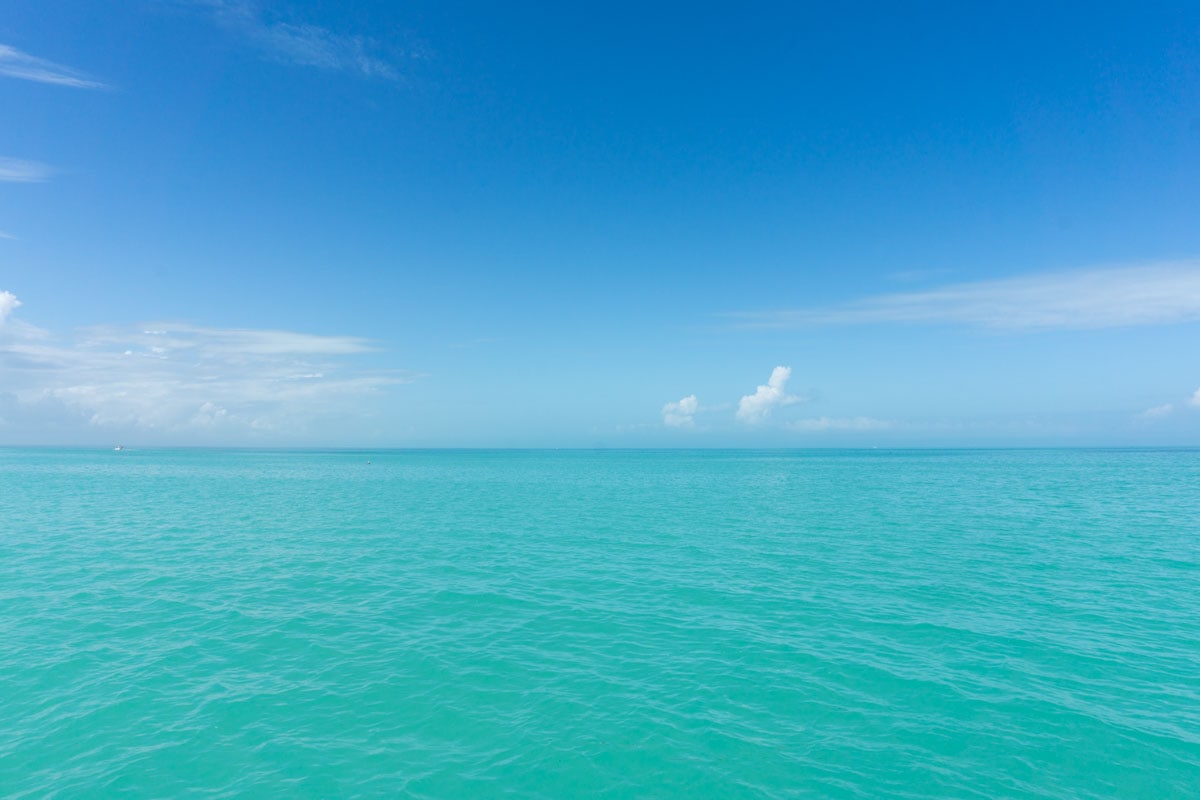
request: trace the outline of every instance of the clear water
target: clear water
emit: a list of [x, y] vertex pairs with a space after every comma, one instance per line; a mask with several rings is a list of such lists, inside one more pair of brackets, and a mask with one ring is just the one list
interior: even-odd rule
[[329, 452], [0, 450], [0, 795], [16, 797], [473, 797], [1188, 798], [1200, 796], [1200, 451], [623, 452]]

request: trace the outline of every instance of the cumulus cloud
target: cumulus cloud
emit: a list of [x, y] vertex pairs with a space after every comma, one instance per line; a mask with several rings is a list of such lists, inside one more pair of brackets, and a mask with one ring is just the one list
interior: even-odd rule
[[25, 53], [11, 46], [0, 44], [0, 75], [43, 83], [76, 88], [105, 88], [104, 84], [96, 81], [71, 68]]
[[46, 165], [38, 162], [5, 157], [0, 157], [0, 182], [32, 183], [45, 181], [49, 176], [52, 170]]
[[792, 374], [789, 366], [776, 366], [772, 372], [767, 384], [758, 386], [755, 394], [743, 396], [740, 400], [736, 414], [737, 419], [748, 424], [760, 424], [769, 417], [774, 408], [802, 402], [804, 398], [786, 393], [786, 384]]
[[694, 423], [694, 417], [699, 408], [698, 398], [694, 394], [683, 398], [678, 401], [665, 404], [662, 410], [663, 423], [670, 427], [692, 427]]
[[[56, 425], [68, 417], [96, 427], [177, 433], [266, 431], [285, 435], [305, 432], [317, 418], [330, 413], [353, 414], [357, 402], [394, 384], [410, 382], [414, 376], [401, 372], [363, 369], [352, 358], [373, 350], [371, 343], [358, 337], [314, 335], [287, 331], [207, 328], [180, 324], [157, 323], [132, 329], [109, 327], [86, 329], [64, 340], [34, 327], [12, 322], [0, 328], [0, 385], [20, 409], [58, 414]], [[7, 315], [17, 304], [16, 298], [7, 292], [0, 294], [0, 307]]]
[[820, 432], [839, 431], [843, 432], [866, 431], [875, 431], [890, 428], [894, 424], [887, 420], [883, 420], [867, 417], [834, 418], [823, 416], [824, 417], [803, 419], [794, 421], [787, 426], [793, 430], [805, 432]]
[[8, 291], [0, 291], [0, 324], [4, 323], [6, 319], [21, 303], [15, 295]]
[[1179, 323], [1200, 320], [1200, 260], [1115, 268], [1099, 268], [979, 282], [953, 284], [927, 291], [884, 294], [837, 306], [776, 311], [730, 313], [740, 326], [787, 328], [812, 326], [884, 323], [957, 323], [998, 330], [1090, 329], [1142, 325]]

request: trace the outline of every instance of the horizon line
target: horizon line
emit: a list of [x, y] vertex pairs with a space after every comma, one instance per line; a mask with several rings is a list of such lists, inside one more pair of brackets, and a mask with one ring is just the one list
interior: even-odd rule
[[[120, 452], [154, 451], [169, 450], [272, 452], [549, 452], [595, 452], [600, 451], [623, 452], [799, 452], [824, 451], [887, 452], [902, 451], [1009, 451], [1072, 450], [1112, 451], [1117, 450], [1200, 450], [1200, 443], [1176, 445], [1134, 444], [1126, 445], [977, 445], [837, 446], [833, 445], [694, 447], [658, 446], [635, 447], [581, 446], [554, 447], [550, 446], [409, 446], [297, 445], [256, 446], [246, 445], [122, 445]], [[115, 453], [114, 448], [107, 445], [59, 444], [0, 444], [0, 450], [92, 450]]]

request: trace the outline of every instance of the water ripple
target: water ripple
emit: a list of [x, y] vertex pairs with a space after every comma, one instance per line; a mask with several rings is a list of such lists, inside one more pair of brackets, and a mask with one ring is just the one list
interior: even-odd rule
[[329, 452], [0, 450], [0, 795], [19, 797], [171, 796], [456, 797], [995, 798], [1188, 798], [1200, 795], [1200, 457], [1195, 451], [705, 452]]

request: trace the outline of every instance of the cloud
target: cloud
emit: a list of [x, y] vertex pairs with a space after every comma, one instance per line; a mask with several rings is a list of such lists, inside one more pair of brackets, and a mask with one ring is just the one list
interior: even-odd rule
[[37, 162], [4, 157], [0, 157], [0, 182], [15, 182], [24, 183], [45, 181], [52, 172], [47, 165]]
[[[0, 328], [0, 385], [23, 409], [56, 415], [56, 425], [64, 418], [82, 420], [91, 426], [180, 434], [219, 431], [232, 433], [263, 432], [285, 435], [304, 432], [322, 415], [353, 415], [359, 402], [391, 385], [410, 382], [415, 376], [401, 372], [362, 369], [350, 359], [375, 350], [371, 343], [358, 337], [318, 335], [276, 330], [207, 328], [180, 324], [157, 323], [132, 329], [105, 327], [82, 330], [65, 341], [32, 326], [10, 323]], [[11, 311], [18, 301], [9, 293], [2, 293], [0, 300]]]
[[177, 353], [193, 352], [203, 355], [229, 356], [235, 354], [245, 357], [278, 357], [308, 355], [349, 355], [369, 352], [375, 349], [368, 340], [359, 337], [316, 335], [286, 331], [255, 329], [225, 329], [198, 327], [184, 324], [151, 323], [142, 326], [143, 330], [131, 332], [111, 327], [96, 327], [85, 330], [85, 343], [91, 347], [116, 346], [130, 342], [156, 353], [171, 351]]
[[662, 409], [663, 424], [670, 427], [692, 427], [694, 423], [694, 417], [699, 408], [698, 398], [694, 394], [683, 398], [676, 402], [668, 402]]
[[759, 385], [753, 395], [743, 396], [739, 402], [736, 414], [737, 419], [748, 424], [760, 424], [768, 418], [774, 408], [802, 402], [804, 398], [786, 394], [785, 389], [791, 374], [791, 368], [784, 366], [776, 366], [773, 371], [766, 385]]
[[11, 240], [15, 240], [18, 238], [14, 235], [0, 230], [0, 239]]
[[0, 75], [43, 83], [78, 88], [107, 88], [105, 84], [98, 82], [71, 68], [43, 59], [32, 56], [13, 47], [0, 44]]
[[0, 291], [0, 325], [4, 324], [5, 320], [15, 309], [21, 305], [20, 301], [15, 295], [8, 291]]
[[1200, 388], [1197, 388], [1187, 399], [1177, 403], [1167, 403], [1150, 408], [1136, 415], [1135, 419], [1142, 422], [1150, 422], [1173, 415], [1178, 410], [1185, 410], [1189, 408], [1200, 408]]
[[1147, 421], [1163, 418], [1172, 414], [1175, 408], [1173, 403], [1167, 403], [1146, 410], [1137, 415], [1137, 419]]
[[337, 33], [313, 24], [267, 20], [256, 3], [245, 0], [200, 0], [197, 4], [210, 9], [218, 23], [242, 37], [269, 56], [285, 63], [355, 73], [368, 77], [395, 81], [402, 79], [399, 70], [389, 61], [378, 53], [379, 43], [367, 37]]
[[868, 417], [836, 418], [824, 417], [797, 420], [789, 423], [788, 427], [796, 431], [809, 432], [844, 431], [874, 431], [886, 429], [892, 427], [893, 423], [887, 420], [881, 420]]
[[774, 328], [883, 323], [951, 323], [1005, 331], [1101, 328], [1200, 321], [1200, 260], [1117, 268], [1099, 268], [981, 282], [952, 284], [927, 291], [880, 295], [833, 307], [728, 314], [742, 327]]

